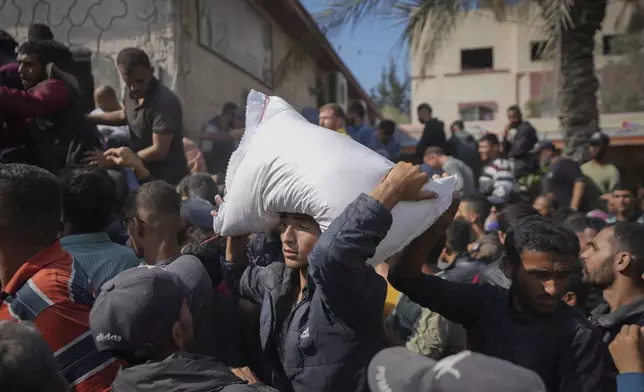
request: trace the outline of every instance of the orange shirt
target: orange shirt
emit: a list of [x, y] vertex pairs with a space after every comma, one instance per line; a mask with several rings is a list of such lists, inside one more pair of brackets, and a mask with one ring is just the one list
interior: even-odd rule
[[56, 242], [25, 262], [15, 274], [0, 294], [0, 320], [15, 320], [30, 321], [35, 324], [52, 350], [60, 367], [60, 371], [72, 389], [78, 392], [94, 392], [109, 388], [115, 377], [120, 365], [110, 354], [97, 352], [88, 324], [89, 313], [94, 301], [93, 291], [88, 277], [70, 255], [61, 248], [59, 241]]

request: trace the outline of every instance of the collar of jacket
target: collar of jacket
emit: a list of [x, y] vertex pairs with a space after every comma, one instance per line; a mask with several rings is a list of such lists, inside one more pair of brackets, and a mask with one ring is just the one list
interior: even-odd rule
[[639, 297], [630, 303], [622, 306], [612, 312], [611, 312], [608, 304], [604, 303], [595, 308], [591, 313], [591, 318], [595, 323], [604, 328], [609, 328], [623, 324], [629, 319], [635, 316], [639, 316], [644, 317], [644, 295]]

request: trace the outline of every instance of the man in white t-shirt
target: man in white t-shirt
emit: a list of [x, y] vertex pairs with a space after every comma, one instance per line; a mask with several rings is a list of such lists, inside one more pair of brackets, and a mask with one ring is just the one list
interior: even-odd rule
[[[96, 88], [93, 95], [96, 108], [91, 114], [100, 114], [120, 110], [121, 106], [117, 98], [116, 91], [111, 86], [101, 85]], [[119, 144], [127, 143], [129, 139], [129, 130], [128, 126], [117, 126], [97, 125], [99, 132], [107, 139], [118, 140]], [[118, 146], [110, 146], [114, 148]]]

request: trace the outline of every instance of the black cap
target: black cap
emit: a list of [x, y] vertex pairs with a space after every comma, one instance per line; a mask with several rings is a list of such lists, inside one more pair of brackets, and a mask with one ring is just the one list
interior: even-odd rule
[[472, 391], [493, 392], [547, 392], [544, 384], [540, 377], [532, 371], [499, 359], [467, 351], [447, 357], [438, 362], [412, 352], [403, 347], [395, 347], [383, 350], [376, 355], [371, 362], [368, 369], [368, 380], [371, 391], [376, 392], [394, 391], [399, 392], [416, 392], [420, 391], [443, 392], [468, 392]]
[[173, 323], [178, 322], [183, 302], [187, 297], [189, 289], [176, 274], [157, 267], [137, 267], [122, 272], [102, 286], [101, 291], [90, 313], [89, 321], [91, 332], [98, 350], [119, 353], [123, 356], [134, 359], [146, 359], [151, 352], [157, 349], [171, 337]]
[[590, 143], [591, 145], [600, 146], [608, 146], [610, 142], [610, 140], [609, 136], [601, 132], [596, 132], [591, 135], [590, 139]]
[[188, 222], [189, 225], [204, 229], [213, 229], [213, 218], [210, 212], [217, 209], [213, 204], [202, 198], [198, 197], [192, 197], [182, 202], [180, 210], [181, 218]]
[[551, 141], [545, 140], [546, 141], [541, 141], [536, 144], [531, 152], [534, 154], [538, 154], [542, 151], [546, 149], [555, 150], [555, 146], [554, 145]]

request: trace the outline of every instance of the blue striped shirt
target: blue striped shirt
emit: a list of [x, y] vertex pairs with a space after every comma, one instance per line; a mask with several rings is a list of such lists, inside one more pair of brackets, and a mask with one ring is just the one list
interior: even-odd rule
[[72, 255], [75, 261], [80, 264], [93, 283], [95, 289], [98, 295], [103, 284], [114, 277], [123, 270], [135, 267], [140, 264], [140, 260], [131, 249], [112, 242], [106, 232], [65, 236], [60, 241], [63, 248]]

